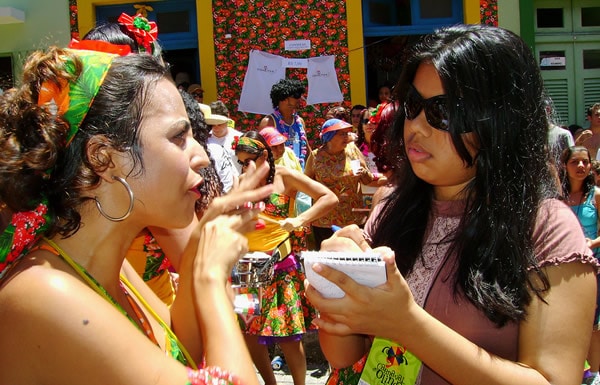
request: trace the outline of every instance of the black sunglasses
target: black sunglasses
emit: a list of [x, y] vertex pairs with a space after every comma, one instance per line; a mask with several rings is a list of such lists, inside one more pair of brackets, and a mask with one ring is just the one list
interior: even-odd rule
[[362, 124], [368, 124], [370, 120], [370, 118], [366, 118], [362, 120]]
[[302, 97], [302, 93], [298, 92], [294, 93], [290, 95], [292, 98], [299, 99]]
[[251, 161], [256, 162], [256, 160], [260, 157], [258, 156], [257, 155], [254, 159], [250, 158], [245, 159], [247, 160], [242, 161], [238, 159], [237, 162], [240, 166], [244, 167], [248, 167]]
[[440, 130], [448, 131], [449, 125], [447, 106], [447, 97], [444, 95], [440, 95], [425, 99], [418, 92], [411, 84], [404, 103], [404, 111], [407, 119], [412, 120], [416, 118], [424, 108], [427, 122], [433, 127]]

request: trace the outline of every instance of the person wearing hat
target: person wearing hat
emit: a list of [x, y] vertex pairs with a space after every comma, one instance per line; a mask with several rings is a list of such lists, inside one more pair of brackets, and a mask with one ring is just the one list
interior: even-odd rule
[[192, 84], [187, 88], [187, 92], [192, 95], [195, 100], [199, 103], [203, 103], [203, 89], [200, 84]]
[[211, 107], [205, 104], [199, 103], [207, 124], [210, 128], [210, 134], [207, 140], [207, 144], [211, 157], [215, 163], [216, 170], [223, 184], [223, 192], [226, 193], [233, 187], [234, 181], [239, 175], [240, 171], [236, 165], [237, 158], [233, 149], [233, 142], [243, 134], [234, 129], [228, 127], [228, 117], [221, 115], [212, 113]]
[[271, 148], [276, 165], [284, 166], [303, 173], [300, 163], [292, 150], [284, 145], [287, 139], [283, 134], [279, 133], [275, 127], [268, 126], [260, 130], [260, 135], [263, 136]]
[[311, 178], [323, 184], [335, 193], [339, 200], [339, 204], [325, 216], [313, 221], [312, 226], [317, 249], [319, 249], [322, 241], [333, 235], [332, 226], [346, 226], [352, 224], [362, 226], [366, 219], [366, 212], [354, 209], [363, 207], [363, 198], [359, 183], [369, 184], [375, 180], [376, 176], [369, 171], [364, 156], [354, 143], [352, 136], [353, 124], [334, 118], [326, 121], [321, 128], [320, 135], [322, 146], [312, 151], [306, 163], [305, 174]]

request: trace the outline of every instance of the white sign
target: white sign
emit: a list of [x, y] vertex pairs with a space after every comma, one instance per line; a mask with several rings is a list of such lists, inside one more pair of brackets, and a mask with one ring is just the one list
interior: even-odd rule
[[285, 50], [290, 51], [294, 51], [307, 50], [311, 48], [311, 41], [309, 40], [288, 40], [286, 41], [285, 42]]
[[287, 68], [307, 68], [308, 66], [308, 59], [298, 58], [283, 58], [283, 66]]
[[566, 66], [566, 58], [564, 57], [546, 57], [541, 60], [541, 62], [540, 66], [543, 67], [556, 67], [554, 66], [562, 67]]

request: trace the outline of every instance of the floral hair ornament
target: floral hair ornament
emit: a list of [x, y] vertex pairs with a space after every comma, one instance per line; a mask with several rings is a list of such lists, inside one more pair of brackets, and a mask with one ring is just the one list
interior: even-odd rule
[[384, 109], [384, 107], [389, 103], [385, 102], [377, 105], [376, 109], [371, 112], [371, 116], [369, 120], [370, 123], [373, 124], [377, 125], [379, 123], [381, 116], [382, 112]]
[[236, 147], [236, 149], [240, 146], [246, 146], [253, 149], [261, 151], [265, 149], [265, 146], [259, 141], [255, 139], [245, 136], [241, 136], [243, 137], [240, 137]]
[[65, 72], [77, 76], [73, 81], [59, 80], [58, 83], [47, 80], [43, 82], [40, 88], [38, 98], [38, 105], [50, 104], [55, 107], [55, 113], [68, 122], [69, 128], [66, 146], [70, 143], [77, 132], [91, 105], [116, 55], [102, 52], [82, 50], [71, 50], [79, 58], [81, 71], [77, 73], [78, 66], [70, 58], [65, 58], [64, 65]]
[[240, 137], [241, 136], [234, 136], [232, 143], [232, 150], [234, 150], [235, 151], [237, 147]]
[[18, 260], [20, 260], [41, 237], [45, 230], [49, 227], [50, 219], [46, 202], [44, 201], [31, 211], [19, 212], [13, 214], [9, 225], [0, 236], [0, 282], [4, 279], [6, 275]]
[[150, 21], [145, 17], [139, 14], [132, 16], [123, 13], [118, 17], [118, 22], [125, 26], [129, 32], [133, 34], [138, 45], [144, 48], [145, 52], [152, 54], [154, 49], [153, 43], [157, 40], [158, 32], [157, 23]]

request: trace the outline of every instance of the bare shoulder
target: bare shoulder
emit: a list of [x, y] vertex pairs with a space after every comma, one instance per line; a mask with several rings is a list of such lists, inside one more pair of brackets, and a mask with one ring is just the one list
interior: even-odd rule
[[[77, 277], [54, 267], [47, 263], [38, 264], [27, 261], [22, 261], [26, 266], [20, 268], [6, 279], [0, 289], [0, 306], [2, 323], [10, 329], [23, 331], [23, 336], [33, 333], [35, 334], [37, 329], [52, 330], [48, 328], [73, 322], [72, 313], [85, 313], [85, 309], [94, 307], [103, 300]], [[0, 328], [0, 338], [8, 338], [7, 328]], [[84, 318], [79, 318], [78, 323], [84, 325]]]
[[[0, 341], [0, 383], [21, 384], [35, 384], [50, 383], [75, 384], [89, 378], [88, 384], [123, 383], [122, 371], [106, 371], [107, 367], [118, 367], [121, 359], [134, 350], [140, 353], [139, 360], [148, 362], [163, 359], [165, 354], [135, 328], [133, 324], [110, 303], [99, 295], [67, 267], [63, 270], [59, 264], [50, 260], [42, 264], [27, 259], [0, 287]], [[32, 367], [31, 362], [37, 363]]]
[[593, 190], [594, 195], [594, 199], [597, 208], [600, 207], [600, 188], [596, 186], [594, 186], [594, 192]]

